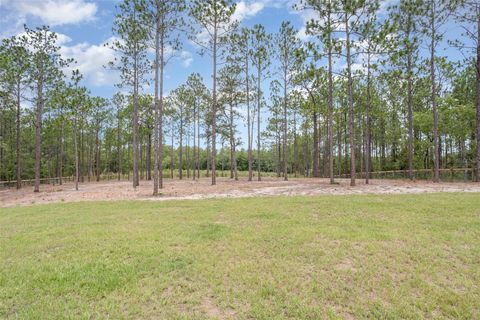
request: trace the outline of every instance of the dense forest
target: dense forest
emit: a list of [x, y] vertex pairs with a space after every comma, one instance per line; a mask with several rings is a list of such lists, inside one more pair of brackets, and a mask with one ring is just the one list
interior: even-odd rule
[[[245, 171], [249, 180], [260, 180], [262, 175], [324, 177], [334, 183], [336, 177], [349, 177], [353, 187], [356, 180], [380, 177], [379, 172], [402, 172], [404, 178], [441, 180], [451, 178], [480, 181], [480, 95], [480, 2], [476, 0], [400, 0], [387, 8], [381, 0], [301, 0], [291, 10], [309, 10], [312, 18], [306, 25], [307, 40], [299, 39], [298, 32], [290, 21], [280, 22], [277, 33], [269, 34], [261, 24], [247, 29], [233, 19], [236, 3], [230, 0], [123, 0], [117, 5], [112, 40], [108, 45], [116, 51], [116, 58], [104, 67], [115, 69], [121, 74], [117, 93], [109, 98], [93, 96], [82, 83], [82, 75], [78, 70], [70, 71], [76, 62], [61, 56], [56, 35], [48, 26], [25, 28], [25, 32], [2, 40], [0, 48], [0, 180], [14, 182], [21, 189], [23, 180], [33, 180], [37, 192], [41, 184], [54, 178], [59, 184], [68, 179], [78, 183], [103, 179], [131, 179], [135, 188], [143, 180], [153, 180], [153, 193], [158, 194], [166, 178], [195, 179], [206, 176], [213, 180], [223, 174], [233, 179]], [[186, 38], [195, 43], [211, 67], [211, 79], [203, 79], [199, 73], [192, 73], [179, 87], [165, 95], [165, 67]], [[464, 33], [451, 40], [446, 35], [446, 29], [456, 26]], [[446, 47], [459, 53], [455, 59], [445, 53]], [[239, 138], [246, 131], [247, 142]]]

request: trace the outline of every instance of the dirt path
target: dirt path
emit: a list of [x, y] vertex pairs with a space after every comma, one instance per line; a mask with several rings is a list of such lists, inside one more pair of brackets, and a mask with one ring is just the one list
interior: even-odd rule
[[129, 181], [114, 181], [85, 183], [80, 185], [79, 191], [75, 191], [73, 183], [69, 183], [62, 185], [41, 185], [41, 193], [33, 193], [33, 187], [27, 187], [18, 191], [14, 189], [0, 190], [0, 207], [7, 207], [19, 205], [27, 205], [43, 203], [66, 202], [112, 200], [152, 200], [156, 201], [176, 199], [196, 199], [233, 197], [273, 196], [278, 195], [317, 195], [326, 194], [335, 195], [358, 194], [406, 194], [440, 192], [480, 192], [480, 184], [472, 183], [435, 183], [424, 181], [413, 182], [401, 180], [372, 180], [369, 185], [365, 185], [363, 181], [358, 181], [357, 187], [350, 187], [348, 179], [338, 179], [338, 184], [330, 185], [327, 179], [306, 179], [302, 178], [285, 181], [281, 179], [267, 178], [260, 182], [256, 181], [248, 182], [245, 178], [238, 181], [222, 178], [217, 178], [217, 186], [211, 186], [209, 178], [203, 178], [199, 181], [183, 180], [166, 180], [162, 195], [158, 197], [151, 197], [152, 181], [142, 181], [141, 186], [134, 190]]

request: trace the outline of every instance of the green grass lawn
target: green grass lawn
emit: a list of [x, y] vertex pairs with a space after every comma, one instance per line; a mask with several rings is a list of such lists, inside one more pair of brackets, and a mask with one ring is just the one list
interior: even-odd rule
[[328, 319], [377, 318], [388, 319], [451, 318], [476, 319], [480, 318], [480, 194], [432, 194], [428, 195], [285, 197], [156, 202], [94, 202], [47, 205], [0, 209], [0, 318], [43, 319], [75, 318], [92, 319], [216, 319]]

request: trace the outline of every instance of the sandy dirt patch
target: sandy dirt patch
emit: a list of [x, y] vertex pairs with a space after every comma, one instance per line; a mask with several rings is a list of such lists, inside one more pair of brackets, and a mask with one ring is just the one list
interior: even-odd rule
[[383, 180], [371, 180], [370, 184], [366, 185], [363, 180], [358, 180], [356, 187], [349, 187], [349, 179], [337, 179], [338, 184], [330, 185], [328, 179], [300, 178], [292, 178], [287, 181], [274, 178], [266, 178], [262, 181], [253, 181], [249, 182], [244, 178], [236, 181], [225, 178], [217, 178], [217, 185], [211, 187], [209, 178], [203, 178], [198, 181], [186, 180], [165, 180], [161, 196], [152, 197], [152, 181], [141, 181], [141, 185], [134, 190], [130, 181], [108, 181], [84, 183], [79, 185], [79, 191], [75, 191], [73, 182], [60, 185], [42, 185], [40, 193], [33, 193], [33, 187], [26, 187], [20, 190], [12, 189], [0, 190], [0, 207], [6, 207], [46, 203], [87, 201], [116, 200], [148, 200], [157, 201], [177, 199], [234, 198], [243, 197], [289, 195], [323, 195], [372, 194], [411, 194], [441, 192], [480, 192], [480, 183], [434, 183], [427, 181]]

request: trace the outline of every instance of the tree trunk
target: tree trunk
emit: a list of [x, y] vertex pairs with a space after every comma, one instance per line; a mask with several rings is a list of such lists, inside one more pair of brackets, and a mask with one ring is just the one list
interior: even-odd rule
[[151, 141], [152, 141], [151, 133], [150, 131], [147, 135], [147, 140], [146, 159], [146, 164], [147, 176], [147, 180], [152, 180], [151, 173], [151, 153], [152, 145]]
[[[334, 177], [334, 173], [333, 150], [333, 92], [333, 77], [332, 72], [333, 74], [332, 60], [331, 35], [329, 32], [328, 37], [328, 121], [328, 150], [329, 172], [330, 184], [335, 184]], [[329, 10], [327, 20], [328, 25], [331, 25], [330, 11]]]
[[433, 124], [434, 146], [434, 173], [433, 182], [439, 182], [440, 150], [439, 142], [438, 121], [438, 114], [436, 98], [437, 92], [436, 94], [435, 63], [436, 34], [435, 17], [435, 1], [431, 0], [431, 22], [431, 30], [432, 34], [431, 37], [430, 60], [431, 89], [432, 110], [433, 114]]
[[246, 89], [246, 93], [247, 115], [247, 119], [248, 141], [248, 181], [252, 181], [253, 177], [253, 152], [252, 154], [253, 139], [252, 135], [253, 131], [253, 122], [251, 118], [250, 96], [249, 93], [250, 88], [249, 83], [249, 58], [248, 53], [245, 57], [245, 67]]
[[216, 123], [217, 101], [217, 94], [216, 90], [217, 80], [217, 35], [218, 29], [216, 23], [214, 29], [213, 52], [213, 69], [212, 78], [213, 82], [212, 91], [212, 144], [211, 156], [212, 176], [211, 184], [214, 185], [216, 184]]
[[59, 184], [62, 185], [63, 185], [63, 168], [64, 148], [64, 122], [63, 115], [62, 113], [61, 128], [60, 146], [59, 163], [59, 174], [58, 172], [59, 180]]
[[477, 45], [476, 68], [476, 143], [477, 146], [476, 151], [476, 181], [480, 183], [480, 16], [479, 12], [480, 10], [477, 6]]
[[257, 176], [258, 181], [261, 181], [261, 161], [260, 157], [261, 143], [261, 121], [260, 123], [261, 118], [260, 114], [261, 110], [261, 90], [260, 86], [261, 80], [261, 59], [259, 56], [258, 60], [259, 58], [257, 65], [257, 164], [258, 178]]
[[196, 171], [198, 167], [198, 162], [196, 150], [197, 148], [196, 140], [197, 138], [196, 133], [197, 135], [196, 126], [196, 113], [197, 111], [196, 106], [194, 101], [193, 110], [193, 156], [194, 157], [193, 164], [193, 171], [192, 180], [195, 181], [196, 177]]
[[351, 67], [352, 63], [351, 60], [350, 45], [351, 47], [350, 39], [349, 22], [348, 15], [349, 14], [345, 13], [345, 23], [346, 45], [347, 73], [348, 81], [347, 85], [348, 89], [349, 120], [349, 131], [350, 153], [350, 185], [355, 187], [356, 172], [355, 149], [355, 142], [354, 119], [354, 113], [353, 90], [353, 81], [351, 71]]
[[191, 166], [190, 157], [190, 136], [189, 127], [187, 124], [187, 133], [186, 131], [187, 138], [186, 155], [186, 161], [187, 179], [191, 178], [190, 177], [190, 164]]
[[96, 134], [96, 153], [95, 151], [96, 159], [96, 180], [97, 182], [100, 181], [100, 175], [101, 171], [100, 164], [100, 147], [99, 134], [99, 130], [97, 127]]
[[171, 142], [171, 160], [170, 167], [171, 179], [175, 178], [174, 177], [174, 136], [173, 131], [172, 129]]
[[293, 167], [294, 175], [295, 179], [297, 177], [298, 165], [298, 150], [297, 139], [297, 135], [296, 128], [297, 130], [296, 123], [296, 113], [294, 110], [293, 117], [293, 126], [294, 142], [294, 162]]
[[285, 67], [283, 76], [284, 78], [284, 84], [283, 88], [284, 90], [283, 117], [283, 124], [284, 122], [283, 131], [283, 171], [284, 181], [288, 181], [288, 171], [287, 150], [287, 135], [288, 131], [287, 110], [287, 70]]
[[196, 155], [197, 171], [197, 179], [200, 179], [200, 109], [198, 109], [197, 112], [197, 151]]
[[78, 186], [80, 177], [79, 154], [78, 141], [77, 122], [77, 114], [75, 114], [74, 117], [74, 139], [75, 159], [75, 190], [79, 191], [78, 190]]
[[157, 17], [156, 23], [155, 38], [155, 49], [154, 72], [154, 160], [153, 181], [154, 179], [153, 188], [153, 196], [157, 196], [159, 187], [159, 162], [160, 158], [159, 153], [159, 102], [159, 84], [160, 52], [160, 20], [158, 15]]
[[135, 53], [134, 60], [134, 66], [133, 75], [134, 79], [133, 106], [133, 187], [136, 188], [139, 184], [139, 150], [138, 127], [138, 77], [138, 53]]
[[181, 106], [180, 109], [180, 132], [179, 151], [179, 169], [178, 167], [179, 173], [179, 179], [182, 180], [183, 178], [183, 106]]
[[120, 109], [118, 109], [117, 112], [117, 148], [118, 166], [117, 170], [118, 180], [119, 182], [121, 180], [122, 168], [122, 158], [121, 135], [121, 124], [120, 113]]
[[319, 141], [318, 126], [318, 114], [316, 110], [315, 102], [313, 102], [314, 111], [313, 112], [313, 175], [316, 179], [320, 176], [319, 171], [319, 146], [318, 139]]
[[[21, 95], [20, 86], [20, 81], [18, 81], [17, 86], [17, 98], [16, 105], [17, 103], [16, 118], [16, 187], [17, 189], [21, 189], [22, 185], [21, 178], [21, 172], [20, 151], [20, 128], [21, 122], [20, 124], [21, 116], [21, 111], [20, 98], [21, 100], [20, 93]], [[62, 128], [63, 130], [63, 125]], [[63, 131], [62, 134], [63, 136]]]
[[371, 108], [371, 76], [370, 53], [368, 53], [367, 64], [367, 95], [366, 118], [366, 146], [365, 154], [366, 152], [365, 163], [365, 184], [369, 184], [370, 175], [371, 169], [371, 124], [370, 114]]
[[35, 135], [35, 181], [34, 192], [39, 192], [40, 183], [41, 165], [41, 155], [42, 149], [41, 151], [42, 137], [41, 135], [42, 131], [42, 120], [44, 104], [43, 97], [43, 72], [40, 72], [37, 85], [37, 95], [36, 112]]
[[408, 160], [409, 180], [415, 180], [413, 169], [413, 161], [414, 149], [413, 140], [414, 136], [413, 129], [413, 91], [412, 68], [412, 54], [409, 48], [407, 60], [407, 77], [408, 75], [407, 84], [407, 90], [408, 98], [407, 96], [408, 112]]

